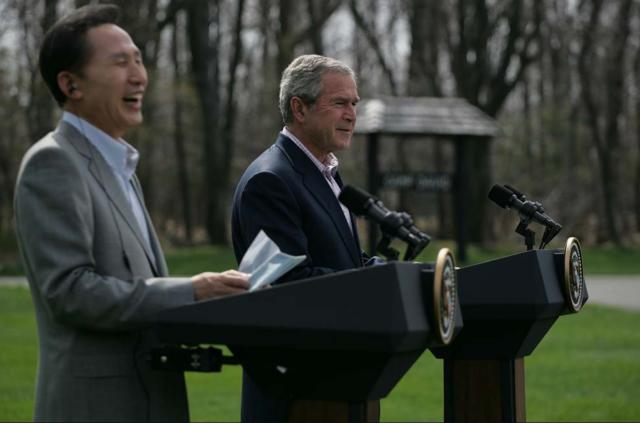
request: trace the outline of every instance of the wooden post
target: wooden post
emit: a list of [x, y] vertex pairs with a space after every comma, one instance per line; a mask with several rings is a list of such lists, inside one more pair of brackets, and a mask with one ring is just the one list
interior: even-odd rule
[[[378, 195], [380, 179], [379, 177], [378, 150], [378, 134], [372, 133], [368, 135], [367, 152], [367, 169], [368, 167], [367, 184], [368, 190], [372, 195], [376, 196]], [[376, 223], [368, 219], [368, 242], [369, 248], [368, 252], [372, 257], [376, 252], [377, 239], [378, 233], [378, 227]]]
[[469, 141], [464, 138], [457, 138], [455, 142], [455, 168], [454, 183], [453, 202], [455, 218], [457, 249], [457, 258], [460, 263], [465, 263], [467, 259], [467, 253], [466, 249], [468, 229], [467, 224], [465, 201], [468, 197], [468, 183], [469, 163], [467, 151], [464, 144]]
[[525, 405], [524, 358], [497, 360], [463, 360], [446, 358], [444, 362], [444, 420], [451, 423], [478, 422], [495, 422], [512, 423], [526, 421]]
[[297, 400], [292, 403], [291, 409], [289, 415], [288, 423], [324, 423], [328, 422], [337, 423], [379, 423], [380, 419], [380, 400], [375, 400], [364, 402], [326, 401], [317, 401]]

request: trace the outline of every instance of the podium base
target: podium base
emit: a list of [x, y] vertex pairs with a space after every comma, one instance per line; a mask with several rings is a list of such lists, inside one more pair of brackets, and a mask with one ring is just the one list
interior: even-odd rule
[[325, 401], [297, 400], [292, 403], [289, 415], [288, 423], [324, 423], [328, 422], [337, 423], [379, 423], [380, 419], [380, 400], [363, 402]]
[[444, 395], [445, 403], [444, 418], [445, 422], [457, 423], [468, 422], [526, 422], [525, 405], [524, 358], [505, 360], [459, 360], [446, 358], [444, 362]]

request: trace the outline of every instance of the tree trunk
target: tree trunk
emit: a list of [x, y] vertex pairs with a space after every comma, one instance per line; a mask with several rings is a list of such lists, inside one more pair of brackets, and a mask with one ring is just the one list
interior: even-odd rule
[[[456, 83], [456, 93], [491, 116], [496, 117], [513, 89], [522, 78], [527, 67], [536, 57], [530, 47], [536, 40], [539, 28], [535, 20], [522, 20], [527, 4], [530, 9], [535, 6], [536, 1], [516, 0], [507, 1], [489, 8], [485, 0], [477, 0], [472, 2], [465, 0], [456, 0], [450, 20], [453, 25], [445, 26], [447, 41], [449, 45], [451, 67]], [[486, 195], [491, 183], [490, 152], [490, 143], [485, 141], [466, 144], [468, 158], [473, 164], [474, 176], [469, 182], [470, 201], [469, 208], [474, 211], [469, 227], [469, 241], [481, 243], [486, 239], [488, 225], [486, 214]], [[496, 37], [504, 37], [489, 56], [488, 47]], [[456, 36], [450, 32], [452, 27], [457, 30]]]
[[[411, 38], [411, 48], [409, 56], [409, 74], [407, 90], [407, 95], [441, 97], [442, 93], [441, 87], [442, 83], [439, 76], [438, 67], [440, 59], [439, 51], [440, 39], [440, 24], [442, 16], [441, 5], [437, 2], [426, 2], [422, 0], [411, 0], [407, 3]], [[450, 196], [445, 193], [439, 192], [435, 194], [437, 199], [438, 233], [438, 238], [449, 238], [453, 237], [452, 228], [452, 210]], [[432, 160], [432, 164], [437, 172], [445, 172], [444, 139], [438, 138], [433, 140], [434, 144]]]
[[529, 78], [525, 77], [522, 82], [522, 92], [523, 96], [522, 100], [523, 104], [523, 117], [524, 122], [522, 126], [525, 149], [526, 153], [526, 167], [528, 175], [532, 175], [534, 171], [536, 162], [535, 158], [534, 139], [533, 122], [531, 108], [531, 104], [530, 83]]
[[276, 33], [276, 38], [278, 50], [277, 53], [277, 75], [281, 75], [284, 70], [292, 61], [294, 57], [294, 50], [295, 46], [294, 39], [294, 31], [291, 19], [293, 16], [292, 9], [298, 3], [293, 0], [279, 0], [279, 28]]
[[224, 197], [227, 189], [223, 173], [222, 152], [220, 143], [216, 142], [219, 138], [219, 125], [217, 117], [220, 116], [219, 72], [218, 64], [219, 54], [218, 48], [219, 40], [217, 34], [211, 40], [210, 18], [219, 16], [218, 12], [219, 0], [187, 2], [188, 21], [187, 28], [191, 54], [191, 61], [200, 108], [201, 117], [203, 152], [202, 156], [204, 172], [203, 187], [204, 191], [203, 195], [205, 206], [205, 226], [209, 241], [213, 244], [221, 245], [226, 243], [226, 218]]
[[[29, 91], [27, 111], [27, 128], [31, 142], [35, 142], [41, 138], [53, 129], [53, 112], [55, 104], [48, 89], [40, 76], [38, 64], [37, 55], [31, 52], [32, 49], [28, 48], [29, 44], [40, 45], [45, 32], [56, 22], [57, 18], [56, 7], [59, 0], [45, 0], [44, 5], [44, 12], [40, 21], [40, 27], [41, 31], [33, 31], [29, 22], [29, 17], [26, 15], [32, 11], [25, 10], [31, 8], [28, 2], [24, 2], [21, 7], [19, 15], [21, 19], [24, 33], [23, 35], [29, 61]], [[41, 34], [40, 38], [35, 34]], [[33, 42], [29, 43], [30, 38]]]
[[618, 121], [622, 112], [622, 101], [624, 86], [625, 52], [630, 30], [630, 11], [632, 4], [632, 0], [620, 1], [615, 25], [617, 29], [607, 50], [603, 63], [605, 80], [600, 83], [607, 86], [603, 104], [599, 104], [593, 88], [599, 85], [592, 72], [597, 63], [593, 50], [593, 41], [599, 27], [599, 22], [603, 4], [603, 0], [593, 0], [588, 27], [584, 29], [583, 42], [578, 65], [582, 88], [582, 94], [589, 120], [592, 138], [596, 148], [603, 199], [604, 226], [608, 240], [617, 245], [621, 245], [621, 239], [616, 216], [617, 196], [616, 188], [618, 181], [616, 166], [620, 141]]
[[233, 38], [233, 45], [230, 53], [229, 66], [229, 77], [226, 91], [227, 97], [224, 120], [221, 137], [222, 161], [220, 168], [221, 188], [218, 194], [219, 201], [219, 209], [225, 209], [221, 204], [228, 204], [229, 200], [228, 189], [230, 183], [231, 167], [233, 159], [234, 133], [236, 113], [236, 107], [235, 98], [237, 77], [236, 72], [242, 56], [243, 49], [242, 34], [245, 0], [238, 0], [235, 18]]
[[190, 245], [193, 240], [193, 232], [192, 213], [190, 185], [184, 139], [185, 137], [182, 122], [183, 115], [182, 86], [182, 72], [178, 52], [178, 23], [175, 22], [172, 34], [171, 55], [174, 66], [174, 88], [175, 92], [174, 97], [173, 119], [174, 123], [174, 141], [176, 157], [176, 163], [178, 171], [178, 185], [180, 194], [182, 217], [185, 233], [185, 239]]
[[357, 26], [360, 29], [373, 50], [379, 64], [382, 69], [388, 83], [390, 92], [393, 96], [398, 95], [398, 91], [397, 84], [395, 80], [393, 70], [385, 57], [379, 38], [376, 33], [375, 29], [358, 7], [357, 0], [349, 0], [349, 5], [352, 15]]
[[322, 3], [318, 2], [315, 0], [306, 0], [307, 12], [309, 17], [310, 25], [310, 36], [312, 47], [312, 49], [315, 54], [322, 55], [324, 54], [324, 48], [322, 38], [322, 24], [319, 20], [318, 12], [318, 8]]
[[620, 148], [620, 121], [623, 111], [623, 101], [625, 90], [626, 51], [631, 28], [631, 8], [634, 0], [625, 0], [620, 2], [615, 25], [615, 31], [609, 57], [606, 62], [606, 79], [605, 84], [608, 88], [606, 92], [606, 110], [605, 138], [607, 146], [601, 159], [602, 165], [603, 188], [605, 193], [605, 212], [607, 219], [607, 228], [612, 242], [617, 245], [621, 245], [622, 241], [619, 230], [618, 215], [618, 191]]
[[[640, 95], [636, 95], [635, 113], [636, 117], [636, 134], [637, 154], [635, 160], [634, 200], [634, 208], [636, 231], [640, 233]], [[634, 73], [636, 90], [640, 90], [640, 46], [636, 50], [634, 62]]]

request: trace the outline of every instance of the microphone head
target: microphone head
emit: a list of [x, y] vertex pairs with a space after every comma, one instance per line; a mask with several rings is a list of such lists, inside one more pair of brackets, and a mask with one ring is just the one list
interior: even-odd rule
[[338, 197], [339, 201], [345, 205], [350, 211], [359, 216], [365, 215], [368, 207], [369, 201], [375, 197], [363, 190], [349, 185], [345, 185]]
[[488, 195], [488, 198], [501, 207], [506, 208], [510, 206], [513, 199], [515, 195], [512, 191], [502, 186], [498, 185], [494, 185], [491, 189]]
[[525, 195], [514, 187], [510, 185], [506, 184], [504, 184], [504, 188], [508, 189], [509, 190], [514, 194], [516, 195], [516, 197], [522, 201], [525, 201], [526, 199]]

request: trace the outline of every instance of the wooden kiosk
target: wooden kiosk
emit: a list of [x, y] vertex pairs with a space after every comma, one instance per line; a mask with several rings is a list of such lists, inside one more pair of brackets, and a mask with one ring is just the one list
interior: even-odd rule
[[[464, 206], [470, 195], [484, 195], [484, 193], [471, 192], [470, 183], [472, 164], [468, 152], [470, 144], [490, 142], [500, 131], [496, 121], [478, 108], [461, 98], [415, 97], [388, 96], [378, 98], [364, 99], [358, 105], [358, 116], [355, 130], [356, 134], [366, 136], [367, 190], [376, 197], [382, 188], [435, 191], [437, 192], [452, 191], [453, 199], [454, 226], [456, 230], [457, 257], [463, 264], [466, 260], [466, 247], [468, 240], [468, 207]], [[453, 141], [455, 154], [453, 174], [438, 172], [428, 172], [427, 168], [418, 173], [409, 173], [402, 175], [381, 172], [380, 159], [381, 138], [387, 136], [410, 138], [433, 138], [435, 142]], [[370, 253], [375, 251], [377, 228], [375, 224], [370, 222], [368, 228]], [[402, 185], [396, 184], [399, 180], [403, 181]]]

